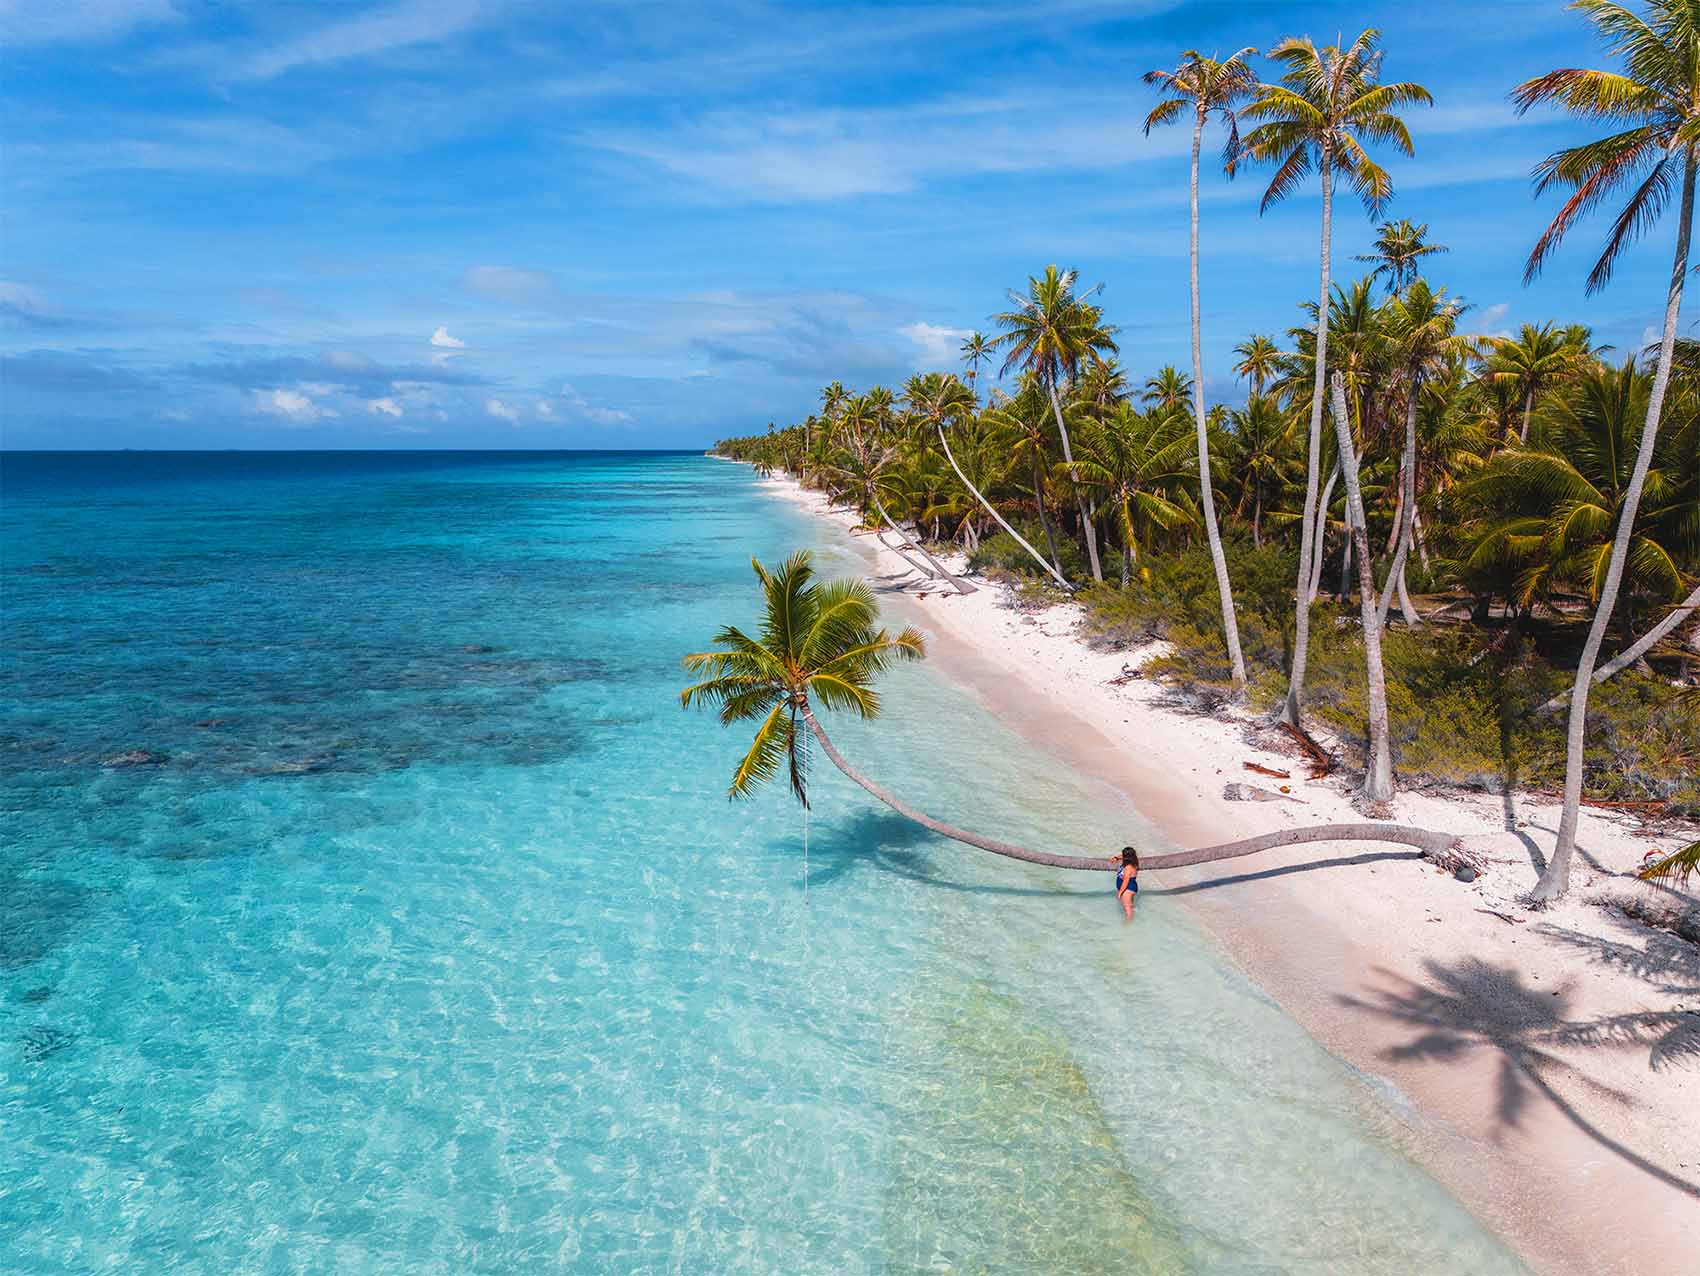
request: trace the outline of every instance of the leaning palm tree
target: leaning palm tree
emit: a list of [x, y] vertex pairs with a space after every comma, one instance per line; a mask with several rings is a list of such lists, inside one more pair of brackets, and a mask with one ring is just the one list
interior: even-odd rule
[[1179, 119], [1190, 110], [1192, 121], [1190, 188], [1190, 280], [1193, 408], [1198, 456], [1198, 479], [1207, 540], [1214, 565], [1225, 637], [1237, 689], [1245, 687], [1246, 675], [1229, 572], [1217, 522], [1212, 489], [1202, 362], [1199, 268], [1199, 163], [1203, 131], [1213, 113], [1226, 127], [1224, 166], [1231, 177], [1239, 148], [1236, 108], [1256, 87], [1256, 77], [1245, 60], [1257, 51], [1247, 46], [1224, 60], [1202, 56], [1195, 50], [1184, 51], [1180, 65], [1174, 71], [1154, 70], [1145, 74], [1145, 81], [1168, 94], [1148, 115], [1143, 128], [1148, 136], [1153, 126]]
[[1373, 253], [1356, 255], [1355, 260], [1376, 264], [1370, 275], [1371, 280], [1384, 278], [1389, 295], [1401, 292], [1418, 278], [1423, 258], [1449, 251], [1446, 246], [1427, 243], [1428, 223], [1414, 224], [1406, 218], [1384, 223], [1379, 227]]
[[[1333, 187], [1337, 177], [1344, 180], [1374, 217], [1391, 197], [1391, 178], [1365, 151], [1362, 142], [1389, 142], [1408, 155], [1415, 153], [1406, 126], [1394, 112], [1400, 106], [1432, 103], [1430, 92], [1413, 82], [1380, 83], [1381, 54], [1378, 31], [1367, 28], [1346, 50], [1331, 46], [1319, 51], [1308, 38], [1288, 38], [1268, 54], [1287, 69], [1279, 84], [1262, 84], [1242, 115], [1261, 122], [1242, 141], [1245, 157], [1277, 165], [1260, 205], [1264, 211], [1293, 192], [1313, 167], [1318, 171], [1322, 197], [1319, 314], [1329, 305]], [[1328, 323], [1319, 319], [1316, 334], [1306, 482], [1296, 600], [1296, 629], [1291, 672], [1281, 718], [1296, 727], [1300, 726], [1309, 636], [1309, 568], [1313, 558], [1312, 525], [1316, 510], [1326, 386]]]
[[[1055, 562], [1055, 549], [1053, 541], [1053, 559], [1050, 563], [1023, 537], [1008, 522], [965, 472], [952, 451], [947, 435], [947, 425], [972, 413], [975, 401], [972, 393], [951, 375], [928, 373], [912, 377], [905, 387], [905, 398], [912, 411], [933, 425], [945, 456], [960, 481], [994, 520], [1007, 533], [1066, 590], [1071, 587]], [[1043, 512], [1041, 493], [1041, 520]]]
[[1614, 192], [1634, 183], [1628, 199], [1613, 221], [1606, 244], [1586, 280], [1589, 293], [1605, 287], [1624, 248], [1650, 229], [1680, 189], [1673, 267], [1667, 290], [1662, 339], [1635, 466], [1622, 509], [1595, 615], [1582, 651], [1571, 698], [1563, 808], [1555, 850], [1530, 899], [1540, 905], [1565, 894], [1575, 845], [1583, 777], [1586, 715], [1594, 668], [1616, 601], [1648, 467], [1652, 460], [1669, 376], [1688, 261], [1700, 127], [1700, 8], [1696, 0], [1648, 0], [1645, 18], [1610, 0], [1577, 0], [1573, 6], [1589, 16], [1610, 53], [1623, 58], [1626, 74], [1576, 68], [1560, 68], [1521, 85], [1512, 94], [1520, 112], [1542, 104], [1560, 105], [1582, 119], [1617, 129], [1610, 136], [1553, 153], [1536, 168], [1536, 194], [1556, 185], [1574, 190], [1530, 253], [1525, 275], [1532, 279], [1575, 222]]
[[[944, 837], [1014, 859], [1058, 868], [1108, 871], [1114, 866], [1103, 856], [1071, 856], [1019, 846], [966, 831], [920, 812], [853, 768], [833, 744], [814, 712], [816, 705], [872, 720], [882, 708], [873, 681], [894, 664], [924, 657], [923, 637], [911, 626], [894, 636], [878, 625], [878, 608], [871, 589], [861, 580], [816, 583], [808, 552], [797, 552], [774, 573], [752, 560], [765, 599], [761, 631], [755, 637], [732, 625], [717, 631], [714, 650], [684, 656], [684, 669], [702, 679], [680, 691], [681, 706], [714, 706], [722, 723], [759, 722], [752, 745], [734, 769], [728, 795], [742, 799], [784, 770], [793, 794], [806, 807], [809, 803], [806, 729], [836, 768], [853, 782], [899, 814]], [[1340, 824], [1288, 829], [1230, 843], [1141, 859], [1145, 868], [1158, 870], [1226, 859], [1265, 849], [1318, 841], [1351, 840], [1385, 841], [1413, 846], [1444, 862], [1456, 854], [1456, 839], [1447, 833], [1383, 824]]]
[[[995, 320], [1004, 330], [994, 343], [1010, 348], [999, 375], [1018, 367], [1033, 373], [1048, 395], [1059, 433], [1065, 462], [1072, 474], [1073, 454], [1059, 396], [1060, 384], [1072, 379], [1082, 364], [1103, 364], [1105, 353], [1115, 353], [1114, 329], [1104, 323], [1101, 309], [1087, 300], [1097, 289], [1076, 293], [1078, 272], [1049, 265], [1041, 277], [1030, 277], [1025, 295], [1012, 290], [1007, 294], [1015, 309], [996, 315]], [[1080, 518], [1093, 579], [1103, 580], [1092, 516], [1083, 491], [1076, 482]]]

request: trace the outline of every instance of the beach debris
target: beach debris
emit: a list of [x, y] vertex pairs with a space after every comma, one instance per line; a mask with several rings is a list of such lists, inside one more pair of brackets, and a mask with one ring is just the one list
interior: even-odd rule
[[1456, 880], [1467, 883], [1476, 881], [1480, 876], [1480, 871], [1470, 864], [1463, 864], [1453, 871], [1453, 875]]
[[1119, 674], [1106, 681], [1107, 685], [1118, 686], [1123, 686], [1131, 681], [1143, 678], [1143, 673], [1137, 668], [1130, 665], [1124, 664]]
[[1223, 797], [1229, 801], [1300, 801], [1298, 799], [1252, 785], [1235, 782], [1230, 782], [1224, 786]]
[[1283, 779], [1291, 779], [1291, 772], [1268, 767], [1246, 760], [1243, 764], [1244, 768], [1253, 772], [1267, 777]]
[[[1460, 840], [1454, 840], [1450, 845], [1439, 849], [1425, 849], [1424, 858], [1455, 876], [1462, 881], [1474, 881], [1486, 871], [1488, 861], [1483, 855], [1465, 848]], [[1467, 878], [1461, 875], [1467, 869], [1474, 875]]]
[[1479, 908], [1474, 911], [1496, 917], [1509, 924], [1524, 924], [1526, 918], [1516, 917], [1497, 910], [1485, 908]]
[[1326, 777], [1334, 769], [1334, 759], [1303, 729], [1290, 723], [1283, 722], [1279, 725], [1299, 746], [1306, 758], [1311, 772], [1308, 778], [1314, 780]]
[[155, 766], [164, 764], [168, 759], [166, 755], [149, 750], [137, 748], [125, 751], [102, 760], [102, 765], [108, 767]]

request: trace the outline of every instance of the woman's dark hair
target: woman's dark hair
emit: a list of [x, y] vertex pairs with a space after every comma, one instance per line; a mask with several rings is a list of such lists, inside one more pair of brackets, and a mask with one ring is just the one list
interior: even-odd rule
[[1139, 867], [1139, 857], [1136, 849], [1130, 846], [1127, 846], [1121, 849], [1122, 861], [1125, 866], [1130, 866], [1136, 869]]

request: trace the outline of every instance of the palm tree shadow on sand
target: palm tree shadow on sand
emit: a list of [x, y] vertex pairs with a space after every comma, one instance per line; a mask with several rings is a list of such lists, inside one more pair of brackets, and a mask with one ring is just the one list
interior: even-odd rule
[[[1700, 1014], [1682, 1011], [1651, 1011], [1586, 1020], [1570, 1018], [1574, 981], [1552, 990], [1523, 984], [1520, 972], [1469, 957], [1453, 963], [1424, 962], [1428, 980], [1421, 984], [1380, 967], [1375, 973], [1400, 987], [1375, 989], [1367, 997], [1340, 997], [1341, 1004], [1413, 1027], [1413, 1039], [1382, 1052], [1387, 1060], [1450, 1063], [1482, 1049], [1497, 1052], [1500, 1064], [1495, 1085], [1493, 1139], [1520, 1126], [1533, 1101], [1543, 1097], [1588, 1137], [1649, 1175], [1699, 1200], [1700, 1187], [1646, 1159], [1590, 1123], [1554, 1086], [1559, 1080], [1583, 1087], [1625, 1108], [1634, 1102], [1629, 1095], [1597, 1081], [1554, 1052], [1560, 1049], [1650, 1049], [1649, 1066], [1655, 1071], [1678, 1064], [1700, 1062]], [[1597, 943], [1582, 935], [1575, 940]]]

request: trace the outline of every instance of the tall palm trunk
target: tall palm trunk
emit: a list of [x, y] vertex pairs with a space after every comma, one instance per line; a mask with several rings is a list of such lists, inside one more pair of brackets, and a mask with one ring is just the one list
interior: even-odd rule
[[1598, 655], [1615, 606], [1639, 504], [1656, 441], [1665, 394], [1668, 386], [1688, 258], [1694, 200], [1696, 157], [1692, 148], [1686, 153], [1676, 247], [1668, 291], [1662, 340], [1639, 449], [1614, 538], [1607, 573], [1579, 663], [1571, 697], [1563, 807], [1555, 850], [1531, 896], [1532, 903], [1544, 904], [1562, 896], [1568, 888], [1569, 871], [1574, 852], [1583, 778], [1587, 705]]
[[1048, 379], [1047, 386], [1055, 418], [1059, 431], [1065, 462], [1076, 490], [1076, 500], [1082, 524], [1091, 572], [1095, 581], [1102, 582], [1103, 576], [1098, 551], [1095, 525], [1079, 482], [1078, 472], [1073, 462], [1070, 440], [1063, 418], [1057, 388], [1053, 379]]
[[942, 424], [937, 425], [941, 445], [949, 462], [960, 481], [994, 520], [1015, 540], [1020, 544], [1037, 563], [1055, 578], [1060, 586], [1066, 590], [1072, 589], [1067, 580], [1001, 516], [992, 504], [966, 476], [952, 454]]
[[1280, 719], [1298, 728], [1302, 725], [1303, 693], [1308, 654], [1311, 598], [1306, 570], [1312, 559], [1312, 527], [1319, 482], [1321, 432], [1327, 356], [1331, 251], [1332, 177], [1330, 149], [1325, 145], [1322, 150], [1320, 166], [1322, 201], [1319, 302], [1315, 348], [1315, 370], [1308, 445], [1306, 497], [1303, 509], [1299, 574], [1296, 586], [1295, 639], [1288, 691]]
[[1520, 434], [1520, 442], [1526, 445], [1530, 434], [1534, 388], [1532, 382], [1526, 392]]
[[1044, 477], [1043, 466], [1038, 450], [1034, 449], [1031, 465], [1038, 517], [1051, 557], [1051, 561], [1057, 573], [1061, 572], [1059, 552], [1054, 528], [1046, 509], [1044, 494]]
[[1243, 693], [1247, 679], [1229, 573], [1219, 533], [1213, 497], [1204, 397], [1201, 345], [1201, 310], [1199, 272], [1199, 215], [1198, 182], [1200, 146], [1207, 111], [1201, 99], [1196, 114], [1192, 147], [1190, 189], [1190, 249], [1191, 331], [1194, 384], [1194, 402], [1201, 500], [1207, 538], [1213, 560], [1226, 641], [1235, 687]]
[[1388, 802], [1394, 795], [1385, 675], [1381, 646], [1381, 628], [1372, 573], [1368, 570], [1369, 550], [1358, 470], [1358, 462], [1347, 418], [1342, 376], [1335, 371], [1332, 381], [1333, 411], [1347, 496], [1348, 524], [1363, 567], [1360, 571], [1360, 601], [1368, 696], [1369, 755], [1361, 795], [1370, 802]]
[[874, 505], [883, 522], [898, 535], [903, 544], [922, 558], [937, 577], [949, 582], [960, 596], [977, 592], [977, 587], [951, 573], [915, 539], [911, 538], [897, 522], [890, 517], [875, 491], [871, 496]]
[[[1378, 823], [1356, 823], [1312, 826], [1280, 830], [1237, 841], [1173, 853], [1140, 857], [1142, 869], [1159, 870], [1182, 867], [1242, 856], [1266, 849], [1323, 841], [1377, 841], [1413, 846], [1434, 857], [1446, 856], [1456, 847], [1458, 839], [1450, 833]], [[1006, 857], [1051, 867], [1090, 871], [1113, 871], [1117, 866], [1106, 856], [1068, 856], [1027, 848], [978, 835], [936, 819], [912, 807], [850, 766], [829, 739], [806, 700], [799, 697], [798, 710], [823, 751], [839, 772], [898, 814], [943, 837]]]

